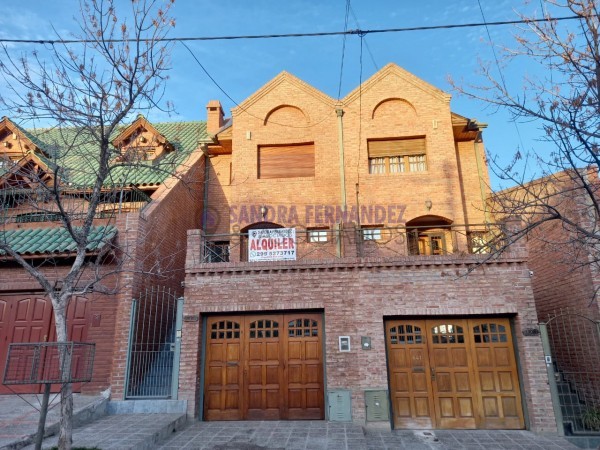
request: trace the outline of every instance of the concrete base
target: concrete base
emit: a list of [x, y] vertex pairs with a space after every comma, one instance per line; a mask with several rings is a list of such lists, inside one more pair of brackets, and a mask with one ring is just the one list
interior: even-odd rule
[[154, 399], [152, 400], [137, 400], [115, 401], [110, 401], [107, 406], [107, 413], [110, 415], [133, 414], [171, 414], [178, 413], [185, 414], [187, 407], [187, 401], [183, 400], [162, 400]]
[[576, 446], [583, 449], [600, 449], [600, 435], [596, 436], [565, 436], [564, 439]]

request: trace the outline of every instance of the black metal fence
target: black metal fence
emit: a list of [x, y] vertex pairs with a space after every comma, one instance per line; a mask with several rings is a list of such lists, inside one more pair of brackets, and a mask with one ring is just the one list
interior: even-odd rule
[[552, 393], [559, 425], [563, 427], [565, 434], [586, 434], [593, 433], [600, 434], [600, 321], [595, 320], [577, 311], [561, 310], [550, 315], [546, 323], [541, 324], [542, 337], [545, 348], [548, 367], [550, 372]]
[[37, 343], [13, 343], [9, 344], [7, 360], [3, 377], [3, 384], [8, 385], [37, 384], [52, 384], [86, 382], [91, 381], [95, 354], [95, 344], [78, 342], [41, 342]]
[[[470, 254], [488, 254], [496, 252], [506, 246], [505, 233], [501, 226], [497, 225], [483, 224], [479, 225], [449, 225], [398, 227], [360, 227], [348, 229], [316, 228], [296, 228], [296, 260], [354, 257], [389, 257]], [[202, 263], [215, 263], [235, 261], [248, 261], [248, 233], [206, 234], [201, 245]]]
[[130, 330], [128, 359], [125, 395], [127, 399], [164, 398], [177, 398], [177, 387], [183, 303], [183, 298], [177, 298], [176, 294], [168, 289], [161, 288], [151, 288], [140, 294], [139, 298], [133, 300]]

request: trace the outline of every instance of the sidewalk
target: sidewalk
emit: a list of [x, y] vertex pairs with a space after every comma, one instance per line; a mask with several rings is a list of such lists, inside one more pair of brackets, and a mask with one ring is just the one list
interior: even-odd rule
[[[39, 411], [42, 395], [37, 395], [27, 394], [20, 397], [16, 395], [0, 395], [0, 449], [9, 448], [17, 448], [19, 443], [26, 443], [28, 438], [37, 432], [39, 417]], [[94, 406], [100, 407], [105, 400], [102, 396], [87, 396], [78, 394], [74, 394], [74, 413], [85, 409], [91, 412], [95, 410]], [[59, 403], [59, 397], [52, 393], [50, 397], [51, 402], [46, 421], [46, 430], [49, 430], [53, 425], [58, 423], [60, 414]]]
[[[578, 448], [562, 438], [554, 436], [541, 436], [527, 431], [479, 430], [446, 430], [424, 431], [396, 430], [392, 431], [360, 426], [355, 424], [320, 421], [262, 421], [200, 422], [183, 414], [122, 414], [104, 416], [92, 422], [74, 429], [73, 444], [77, 447], [99, 448], [103, 450], [148, 449], [166, 449], [259, 450], [265, 449], [316, 450], [368, 450], [391, 449], [424, 450], [494, 450], [498, 449], [523, 450], [554, 450], [567, 449], [574, 450]], [[39, 413], [17, 396], [0, 396], [0, 449], [33, 448], [24, 436], [35, 433]], [[94, 410], [94, 403], [100, 404], [104, 398], [75, 395], [75, 410], [83, 411], [85, 416], [89, 417], [88, 411]], [[56, 444], [57, 436], [52, 436], [44, 440], [43, 448], [50, 448]], [[48, 424], [58, 421], [58, 408], [49, 411]], [[27, 395], [26, 399], [31, 402], [37, 401], [35, 397]]]
[[210, 422], [190, 421], [188, 427], [177, 433], [173, 437], [158, 448], [165, 450], [188, 449], [239, 450], [279, 449], [331, 450], [369, 450], [392, 449], [423, 450], [465, 450], [469, 449], [490, 450], [500, 449], [523, 450], [544, 450], [577, 449], [577, 447], [558, 437], [543, 437], [527, 431], [477, 431], [455, 430], [415, 431], [403, 430], [387, 431], [371, 429], [348, 423], [336, 423], [321, 421]]

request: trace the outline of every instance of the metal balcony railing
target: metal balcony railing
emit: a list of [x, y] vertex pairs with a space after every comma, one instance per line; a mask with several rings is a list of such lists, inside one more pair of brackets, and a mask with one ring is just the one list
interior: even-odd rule
[[[462, 255], [475, 254], [488, 254], [496, 252], [506, 246], [505, 234], [500, 225], [480, 224], [482, 225], [457, 225], [394, 227], [361, 227], [342, 229], [308, 229], [296, 228], [296, 260], [334, 259], [352, 257], [389, 257]], [[231, 234], [206, 234], [201, 241], [202, 263], [243, 262], [248, 261], [248, 233], [235, 233]]]

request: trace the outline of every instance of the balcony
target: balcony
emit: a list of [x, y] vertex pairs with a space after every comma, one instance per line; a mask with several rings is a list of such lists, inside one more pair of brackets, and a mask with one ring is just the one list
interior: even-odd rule
[[[382, 258], [391, 259], [404, 258], [462, 257], [470, 255], [490, 255], [505, 246], [505, 226], [485, 224], [469, 225], [438, 225], [390, 227], [362, 227], [351, 224], [345, 224], [332, 229], [310, 229], [296, 228], [294, 261], [312, 261], [354, 258]], [[218, 234], [203, 234], [199, 231], [195, 230], [199, 235], [199, 251], [194, 258], [195, 263], [208, 264], [253, 262], [249, 256], [248, 233]]]

